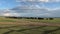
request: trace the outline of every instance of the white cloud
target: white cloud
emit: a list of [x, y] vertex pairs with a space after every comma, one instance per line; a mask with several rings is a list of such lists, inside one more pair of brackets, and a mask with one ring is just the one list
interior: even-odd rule
[[24, 1], [23, 2], [27, 1], [32, 2], [37, 2], [35, 1], [40, 2], [48, 2], [50, 0], [15, 0], [18, 2]]
[[60, 0], [15, 0], [18, 2], [22, 2], [20, 1], [26, 2], [24, 1], [36, 2], [60, 2]]
[[38, 1], [45, 2], [49, 2], [49, 0], [40, 0]]
[[60, 2], [60, 0], [50, 0], [50, 2]]
[[9, 12], [10, 10], [9, 9], [5, 9], [4, 13], [5, 12]]
[[9, 13], [7, 13], [2, 15], [6, 16], [11, 16], [11, 14]]
[[19, 13], [4, 13], [3, 16], [17, 16], [15, 17], [19, 16]]
[[[5, 10], [5, 13], [3, 15], [5, 16], [34, 16], [35, 15], [35, 16], [52, 16], [52, 15], [58, 16], [56, 14], [53, 14], [53, 11], [52, 10], [57, 10], [58, 11], [56, 8], [55, 9], [50, 9], [45, 6], [44, 6], [44, 4], [42, 3], [42, 7], [40, 5], [30, 5], [29, 7], [27, 4], [26, 6], [20, 5], [17, 8], [15, 8], [16, 10], [15, 11], [18, 12], [17, 10], [19, 10], [19, 9], [40, 9], [40, 10], [26, 10], [26, 11], [25, 10], [20, 10], [19, 12], [20, 12], [20, 14], [17, 13], [10, 13], [10, 12], [14, 12], [14, 11], [10, 10], [9, 9]], [[59, 2], [60, 0], [28, 0], [28, 1], [40, 1], [40, 2]], [[17, 2], [21, 2], [21, 1], [27, 1], [27, 0], [17, 0]], [[56, 13], [59, 13], [55, 11]], [[24, 12], [26, 12], [24, 13]], [[34, 13], [36, 13], [34, 14]], [[21, 11], [21, 12], [20, 11]], [[50, 12], [49, 12], [50, 11]], [[38, 13], [39, 13], [39, 14]]]
[[[3, 16], [14, 16], [19, 17], [17, 16], [21, 17], [19, 16], [23, 17], [21, 16], [28, 17], [32, 17], [30, 16], [35, 17], [59, 17], [60, 15], [59, 16], [60, 12], [60, 8], [58, 11], [58, 9], [51, 11], [47, 11], [49, 10], [45, 8], [44, 10], [44, 8], [40, 8], [40, 10], [33, 10], [35, 11], [31, 10], [28, 10], [27, 13], [24, 9], [23, 13], [21, 10], [20, 14], [18, 11], [15, 11], [19, 13], [10, 13], [14, 11], [6, 9], [8, 10], [6, 11], [5, 12], [6, 12], [8, 13], [3, 13]], [[7, 12], [8, 11], [9, 11], [11, 12]], [[27, 6], [27, 8], [28, 8], [28, 7]], [[21, 14], [21, 12], [22, 12], [22, 13]], [[24, 12], [25, 12], [25, 13], [24, 14]]]
[[[60, 0], [16, 0], [16, 2], [22, 2], [22, 1], [25, 2], [25, 1], [30, 1], [31, 2], [31, 5], [30, 6], [28, 6], [29, 5], [29, 3], [25, 3], [26, 4], [26, 6], [24, 6], [24, 8], [26, 9], [26, 8], [29, 7], [29, 8], [33, 8], [34, 6], [33, 6], [35, 3], [32, 3], [32, 2], [37, 2], [37, 1], [41, 3], [37, 3], [35, 6], [35, 7], [37, 7], [37, 8], [45, 8], [48, 9], [50, 11], [50, 10], [54, 10], [54, 8], [48, 8], [47, 6], [45, 6], [45, 4], [44, 4], [46, 1], [47, 3], [50, 2], [51, 3], [51, 2], [60, 2]], [[19, 4], [19, 6], [23, 6], [22, 4]], [[27, 6], [27, 7], [26, 6]], [[22, 8], [23, 8], [23, 7]]]

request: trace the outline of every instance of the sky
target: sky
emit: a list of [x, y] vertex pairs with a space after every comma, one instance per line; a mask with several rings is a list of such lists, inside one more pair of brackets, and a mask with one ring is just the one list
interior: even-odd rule
[[19, 16], [32, 17], [60, 17], [59, 13], [60, 15], [60, 0], [0, 0], [0, 11], [1, 15], [6, 16]]
[[[34, 4], [34, 3], [31, 2], [34, 2], [33, 0], [30, 1], [30, 3], [28, 2], [26, 2], [25, 3], [23, 2], [28, 0], [0, 0], [0, 9], [8, 9], [13, 8], [19, 5], [20, 5], [24, 4], [22, 5], [29, 4]], [[37, 5], [40, 5], [38, 6], [43, 5], [44, 7], [51, 8], [59, 8], [60, 6], [60, 1], [59, 3], [60, 0], [51, 0], [53, 1], [49, 0], [50, 1], [46, 0], [35, 0], [35, 1], [36, 6]], [[36, 2], [36, 1], [40, 1], [38, 2]]]
[[0, 0], [0, 9], [9, 9], [14, 7], [19, 4], [14, 0]]

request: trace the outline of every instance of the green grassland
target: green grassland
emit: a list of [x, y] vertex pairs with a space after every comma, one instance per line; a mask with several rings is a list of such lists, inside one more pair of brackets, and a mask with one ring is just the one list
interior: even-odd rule
[[55, 18], [52, 20], [45, 20], [33, 19], [20, 19], [8, 18], [0, 17], [0, 22], [17, 22], [18, 21], [23, 22], [21, 21], [29, 22], [27, 21], [32, 22], [37, 22], [48, 23], [60, 23], [60, 18]]
[[[58, 23], [59, 25], [60, 21], [60, 18], [54, 18], [54, 20], [45, 20], [33, 19], [20, 19], [8, 18], [0, 17], [0, 34], [60, 34], [60, 26], [21, 26], [17, 24], [18, 25], [10, 24], [5, 24], [10, 22], [11, 23], [27, 23], [25, 22], [30, 23], [32, 22], [33, 24], [33, 22], [38, 23], [36, 22], [41, 23]], [[2, 23], [4, 24], [1, 24]]]
[[6, 27], [7, 26], [4, 27], [0, 27], [0, 34], [60, 34], [60, 27], [54, 26], [55, 27], [51, 26], [12, 26]]
[[[25, 20], [33, 22], [37, 22], [48, 23], [60, 23], [60, 18], [55, 18], [52, 20], [45, 20], [33, 19], [25, 19]], [[23, 20], [24, 20], [24, 19], [23, 18]]]

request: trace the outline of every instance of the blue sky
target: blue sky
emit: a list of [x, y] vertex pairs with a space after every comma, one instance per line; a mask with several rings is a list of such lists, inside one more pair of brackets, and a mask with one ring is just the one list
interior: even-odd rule
[[[2, 9], [2, 11], [3, 11], [2, 14], [5, 15], [10, 15], [15, 16], [13, 15], [17, 16], [34, 16], [32, 17], [37, 16], [39, 17], [40, 16], [45, 17], [49, 16], [50, 17], [60, 17], [59, 13], [60, 15], [60, 0], [0, 0], [0, 9]], [[39, 10], [23, 10], [25, 9], [41, 9]], [[8, 11], [11, 12], [6, 14], [6, 13], [3, 14], [3, 12], [6, 12]], [[24, 9], [22, 10], [19, 9]], [[4, 11], [4, 9], [5, 9], [5, 10]], [[18, 14], [19, 14], [20, 15], [18, 15]], [[0, 11], [0, 12], [1, 12], [1, 11]]]
[[9, 9], [15, 7], [17, 5], [19, 4], [15, 2], [17, 1], [13, 0], [0, 0], [0, 9]]
[[[19, 5], [20, 3], [20, 5], [23, 4], [23, 2], [18, 2], [18, 0], [0, 0], [0, 9], [8, 9], [13, 8]], [[59, 8], [60, 6], [60, 2], [45, 2], [44, 4], [44, 0], [43, 2], [37, 3], [36, 4], [40, 5], [38, 6], [44, 5], [44, 7], [51, 8]], [[30, 4], [28, 3], [24, 3], [25, 6], [25, 4]], [[20, 0], [20, 1], [21, 1], [22, 0]]]

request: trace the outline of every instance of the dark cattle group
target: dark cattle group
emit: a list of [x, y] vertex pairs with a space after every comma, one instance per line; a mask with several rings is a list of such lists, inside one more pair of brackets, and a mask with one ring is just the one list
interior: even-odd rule
[[5, 18], [9, 18], [20, 19], [34, 19], [45, 20], [53, 20], [53, 18], [46, 18], [34, 17], [7, 17]]

